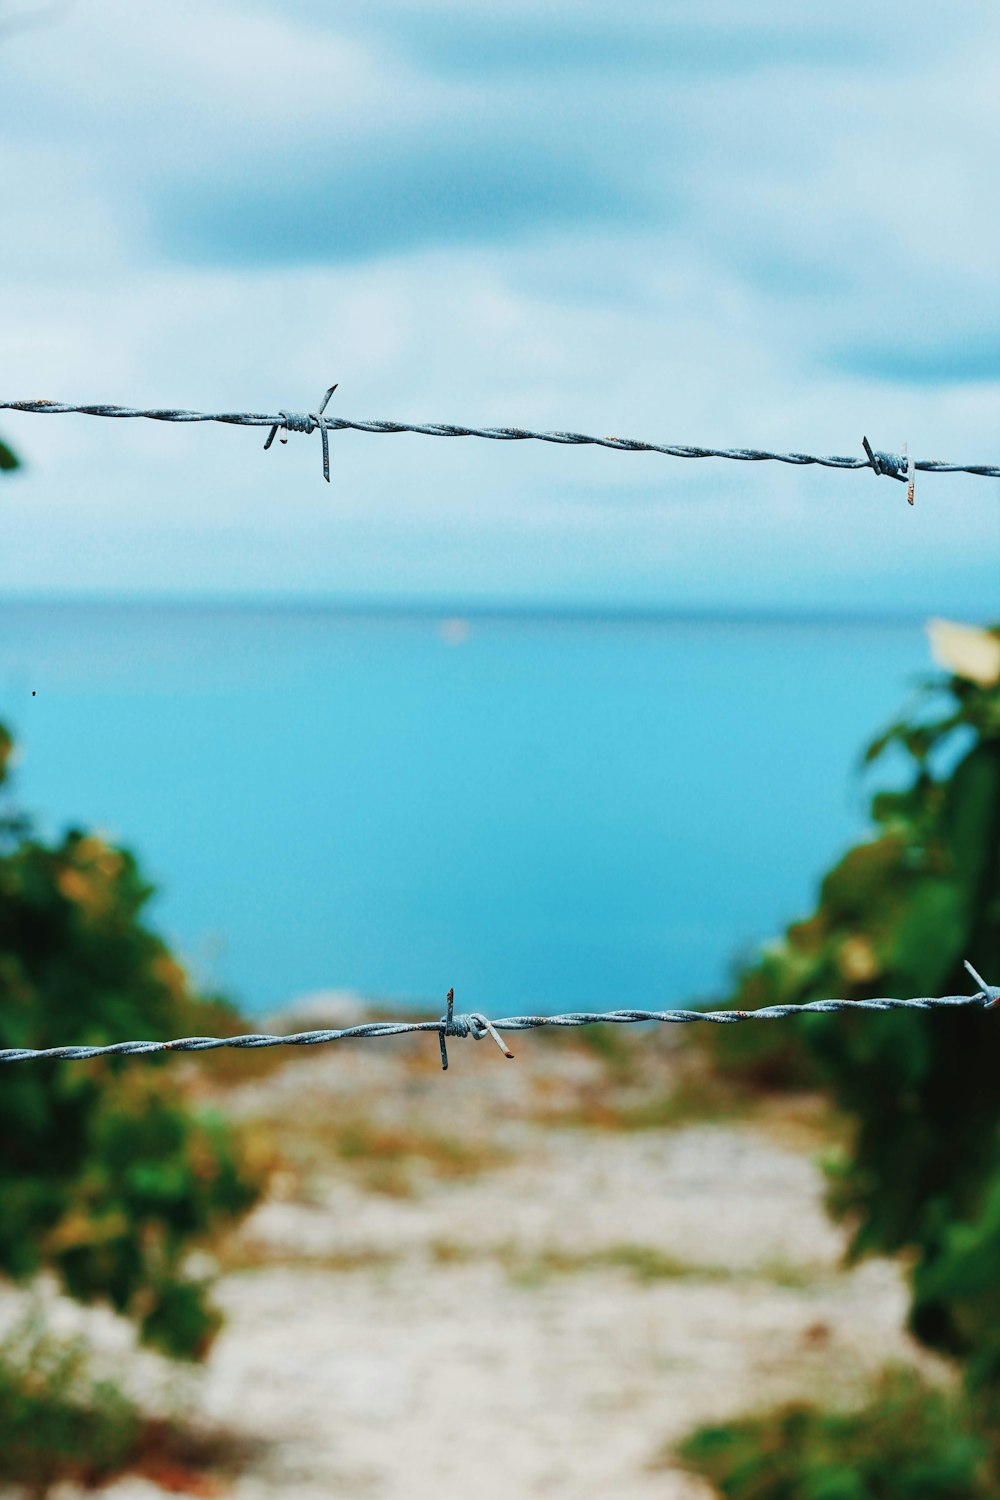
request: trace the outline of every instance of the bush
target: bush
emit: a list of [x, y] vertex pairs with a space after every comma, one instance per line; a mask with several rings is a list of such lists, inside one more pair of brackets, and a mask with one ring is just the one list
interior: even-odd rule
[[30, 1315], [0, 1343], [0, 1479], [27, 1485], [35, 1495], [43, 1495], [57, 1479], [71, 1478], [90, 1485], [121, 1469], [135, 1451], [142, 1427], [137, 1409], [112, 1381], [93, 1378], [83, 1340], [62, 1340], [45, 1331], [38, 1317]]
[[[986, 975], [1000, 958], [1000, 686], [955, 675], [925, 680], [923, 699], [947, 698], [943, 714], [905, 717], [881, 734], [864, 752], [863, 763], [869, 767], [893, 748], [906, 756], [911, 766], [911, 784], [900, 792], [875, 792], [870, 805], [876, 835], [852, 849], [823, 879], [816, 912], [788, 927], [783, 939], [768, 944], [759, 960], [739, 971], [729, 1003], [748, 1010], [770, 1003], [796, 1003], [836, 995], [855, 1000], [885, 993], [916, 994], [968, 991], [971, 983], [961, 961], [968, 955]], [[841, 1039], [850, 1038], [851, 1061], [909, 1075], [909, 1048], [926, 1045], [929, 1032], [909, 1015], [866, 1016], [853, 1025], [842, 1016], [805, 1018], [795, 1027], [716, 1028], [708, 1040], [721, 1066], [768, 1087], [811, 1083], [845, 1073], [834, 1054]], [[968, 1016], [934, 1018], [966, 1051]], [[857, 1092], [868, 1097], [872, 1078], [866, 1075]], [[983, 1037], [995, 1030], [984, 1020]], [[989, 634], [1000, 641], [1000, 628]]]
[[[220, 1118], [192, 1112], [177, 1074], [177, 1058], [150, 1057], [4, 1064], [0, 1105], [0, 1271], [21, 1279], [51, 1266], [71, 1294], [85, 1301], [104, 1299], [137, 1321], [143, 1339], [176, 1356], [197, 1358], [207, 1350], [219, 1320], [206, 1301], [207, 1285], [183, 1274], [187, 1251], [249, 1210], [263, 1186], [239, 1137]], [[185, 974], [162, 941], [143, 924], [142, 911], [152, 892], [131, 855], [90, 834], [72, 830], [53, 846], [36, 839], [22, 820], [9, 816], [0, 825], [0, 1047], [42, 1048], [66, 1043], [99, 1044], [130, 1038], [161, 1039], [198, 1030], [203, 1007], [190, 990]], [[12, 738], [0, 727], [0, 781], [9, 758]]]
[[770, 1414], [701, 1428], [680, 1443], [676, 1453], [686, 1465], [712, 1482], [726, 1500], [993, 1500], [998, 1490], [984, 1442], [973, 1434], [960, 1403], [921, 1383], [911, 1371], [886, 1371], [867, 1406], [855, 1412], [829, 1413], [798, 1402]]
[[[965, 1010], [954, 1012], [810, 1016], [790, 1027], [724, 1027], [712, 1043], [721, 1066], [787, 1081], [824, 1080], [854, 1129], [850, 1149], [834, 1172], [829, 1206], [853, 1222], [851, 1253], [914, 1251], [912, 1328], [926, 1343], [967, 1359], [973, 1388], [1000, 1387], [1000, 1092], [996, 1086], [1000, 1016]], [[867, 748], [868, 764], [894, 746], [901, 747], [913, 770], [904, 791], [876, 793], [871, 804], [877, 835], [849, 852], [822, 882], [819, 907], [741, 976], [733, 1003], [745, 1009], [779, 1000], [798, 1002], [829, 996], [922, 995], [968, 992], [972, 987], [962, 961], [967, 955], [988, 980], [1000, 972], [1000, 653], [995, 674], [967, 669], [927, 682], [923, 692], [947, 699], [942, 712], [901, 719]], [[997, 630], [980, 636], [981, 656], [988, 656]]]

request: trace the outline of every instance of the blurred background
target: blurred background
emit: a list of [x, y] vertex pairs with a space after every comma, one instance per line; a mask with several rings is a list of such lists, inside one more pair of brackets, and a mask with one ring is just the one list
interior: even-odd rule
[[[899, 483], [851, 472], [402, 435], [332, 434], [329, 488], [314, 434], [262, 452], [263, 430], [0, 413], [0, 989], [4, 1046], [36, 1046], [442, 1007], [509, 1013], [967, 988], [961, 958], [985, 965], [1000, 943], [996, 619], [1000, 614], [1000, 482], [962, 475], [918, 475], [913, 509]], [[336, 380], [331, 415], [575, 430], [671, 442], [862, 454], [862, 445], [970, 463], [996, 462], [1000, 422], [999, 11], [733, 4], [382, 0], [346, 12], [281, 0], [138, 8], [112, 0], [0, 0], [0, 397], [208, 410], [311, 411]], [[959, 1148], [996, 1135], [992, 1105], [938, 1152], [912, 1111], [966, 1109], [975, 1087], [951, 1093], [966, 1041], [890, 1016], [854, 1056], [820, 1028], [760, 1044], [528, 1037], [517, 1046], [519, 1083], [456, 1043], [469, 1078], [446, 1096], [421, 1049], [265, 1064], [246, 1056], [182, 1067], [73, 1065], [19, 1081], [0, 1107], [1, 1270], [50, 1297], [0, 1353], [0, 1432], [26, 1434], [10, 1481], [90, 1483], [132, 1465], [131, 1487], [272, 1484], [284, 1493], [423, 1494], [472, 1472], [420, 1447], [423, 1328], [369, 1358], [365, 1339], [387, 1284], [397, 1319], [422, 1275], [437, 1269], [437, 1328], [449, 1328], [446, 1278], [462, 1278], [498, 1319], [506, 1296], [525, 1297], [522, 1342], [498, 1349], [486, 1324], [445, 1362], [463, 1388], [483, 1355], [508, 1372], [479, 1393], [528, 1432], [502, 1482], [528, 1493], [590, 1493], [574, 1464], [593, 1409], [629, 1412], [584, 1468], [617, 1494], [875, 1500], [882, 1480], [845, 1458], [848, 1488], [743, 1490], [712, 1454], [767, 1450], [775, 1431], [705, 1438], [698, 1479], [658, 1448], [744, 1405], [747, 1377], [768, 1399], [841, 1387], [856, 1400], [887, 1349], [933, 1386], [882, 1390], [892, 1439], [821, 1430], [816, 1443], [887, 1453], [895, 1490], [915, 1430], [940, 1432], [941, 1496], [992, 1495], [1000, 1421], [933, 1404], [968, 1357], [991, 1401], [995, 1374], [968, 1326], [992, 1328], [1000, 1309], [959, 1306], [946, 1224], [975, 1221], [996, 1181], [992, 1144], [949, 1199]], [[126, 1325], [171, 1358], [212, 1361], [203, 1408], [229, 1435], [197, 1437], [135, 1392], [111, 1407], [47, 1331], [83, 1303], [119, 1316], [85, 1333], [105, 1353]], [[303, 1367], [362, 1425], [314, 1464], [234, 1434], [265, 1356], [299, 1389]], [[324, 1276], [331, 1317], [349, 1286], [358, 1324], [316, 1351], [293, 1314], [304, 1275]], [[558, 1448], [512, 1392], [549, 1391], [569, 1366], [594, 1378], [564, 1395], [577, 1450]], [[847, 1249], [927, 1258], [909, 1334], [901, 1264], [883, 1259], [859, 1281], [837, 1267]], [[411, 1470], [362, 1439], [382, 1399], [408, 1438]], [[936, 691], [951, 695], [953, 721], [924, 715], [930, 618], [970, 627], [935, 629]], [[836, 1231], [810, 1153], [846, 1151]], [[869, 1153], [858, 1076], [888, 1110]], [[898, 720], [878, 758], [877, 788], [862, 775], [864, 746]], [[551, 1369], [538, 1351], [534, 1295], [555, 1329]], [[899, 1183], [899, 1210], [880, 1219], [872, 1184]], [[742, 1196], [728, 1199], [730, 1160], [745, 1162]], [[599, 1278], [598, 1298], [555, 1289]], [[482, 1254], [471, 1224], [497, 1227]], [[700, 1236], [720, 1236], [707, 1271]]]

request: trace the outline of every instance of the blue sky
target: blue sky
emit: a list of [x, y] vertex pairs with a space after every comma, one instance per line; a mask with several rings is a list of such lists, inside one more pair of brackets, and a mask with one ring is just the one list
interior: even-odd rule
[[[290, 0], [177, 0], [169, 8], [83, 0], [30, 17], [32, 0], [0, 0], [0, 387], [4, 396], [231, 409], [310, 409], [333, 380], [342, 415], [566, 428], [682, 442], [859, 452], [862, 438], [924, 456], [995, 462], [1000, 454], [1000, 8], [981, 0], [962, 6], [670, 3], [615, 5], [588, 0], [379, 0], [347, 10]], [[336, 435], [331, 487], [321, 484], [316, 436], [262, 454], [260, 432], [11, 415], [0, 426], [26, 459], [25, 474], [0, 486], [0, 590], [18, 592], [388, 597], [622, 606], [860, 609], [982, 618], [1000, 613], [1000, 484], [972, 478], [924, 477], [911, 511], [899, 485], [864, 472], [846, 475], [532, 446]]]

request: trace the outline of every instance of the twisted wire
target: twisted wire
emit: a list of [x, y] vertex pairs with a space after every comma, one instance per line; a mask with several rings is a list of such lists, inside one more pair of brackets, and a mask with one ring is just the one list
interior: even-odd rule
[[563, 445], [604, 447], [618, 451], [655, 453], [678, 458], [700, 459], [713, 458], [743, 462], [776, 462], [797, 466], [815, 466], [844, 470], [872, 469], [874, 473], [907, 482], [913, 471], [963, 474], [1000, 479], [1000, 464], [967, 464], [934, 459], [914, 460], [902, 455], [871, 449], [864, 439], [865, 455], [850, 456], [821, 455], [750, 448], [714, 448], [683, 444], [663, 444], [621, 437], [507, 427], [478, 427], [440, 423], [406, 423], [387, 420], [355, 420], [324, 415], [324, 409], [335, 387], [330, 388], [319, 411], [309, 414], [280, 411], [276, 414], [245, 412], [200, 412], [181, 409], [142, 409], [106, 404], [76, 405], [45, 400], [0, 401], [0, 409], [35, 414], [81, 414], [101, 417], [187, 423], [208, 422], [272, 429], [264, 448], [270, 447], [276, 433], [282, 432], [282, 442], [290, 431], [309, 433], [319, 427], [324, 448], [324, 477], [329, 479], [327, 436], [329, 431], [346, 430], [375, 434], [409, 433], [435, 437], [468, 437], [507, 442], [530, 440]]
[[413, 1033], [437, 1032], [441, 1046], [442, 1066], [447, 1069], [446, 1037], [472, 1037], [478, 1041], [490, 1035], [507, 1057], [512, 1057], [499, 1033], [552, 1027], [569, 1028], [601, 1023], [618, 1025], [651, 1022], [674, 1025], [701, 1022], [729, 1025], [749, 1021], [774, 1021], [797, 1015], [849, 1012], [926, 1011], [951, 1008], [988, 1008], [1000, 1004], [1000, 987], [987, 985], [967, 961], [965, 965], [980, 987], [976, 994], [910, 998], [828, 999], [798, 1004], [778, 1004], [751, 1010], [666, 1010], [620, 1009], [601, 1012], [574, 1012], [552, 1015], [517, 1015], [491, 1020], [481, 1013], [455, 1014], [453, 991], [449, 992], [447, 1013], [440, 1018], [416, 1021], [373, 1021], [347, 1027], [319, 1029], [289, 1034], [252, 1033], [231, 1037], [190, 1037], [167, 1041], [129, 1041], [105, 1045], [40, 1048], [9, 1048], [0, 1050], [0, 1062], [51, 1060], [85, 1060], [99, 1057], [147, 1055], [164, 1052], [198, 1052], [225, 1049], [310, 1046], [357, 1038], [367, 1039]]

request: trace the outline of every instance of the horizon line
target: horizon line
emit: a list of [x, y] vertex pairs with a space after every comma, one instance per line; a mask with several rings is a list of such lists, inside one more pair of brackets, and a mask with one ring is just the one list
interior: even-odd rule
[[847, 623], [891, 625], [922, 624], [939, 610], [866, 611], [848, 607], [808, 607], [713, 603], [671, 604], [582, 601], [513, 600], [448, 597], [360, 595], [331, 595], [211, 594], [196, 592], [132, 593], [108, 591], [61, 591], [52, 593], [29, 590], [0, 595], [0, 607], [168, 609], [297, 614], [318, 613], [333, 616], [468, 619], [634, 622], [733, 621], [768, 623]]

